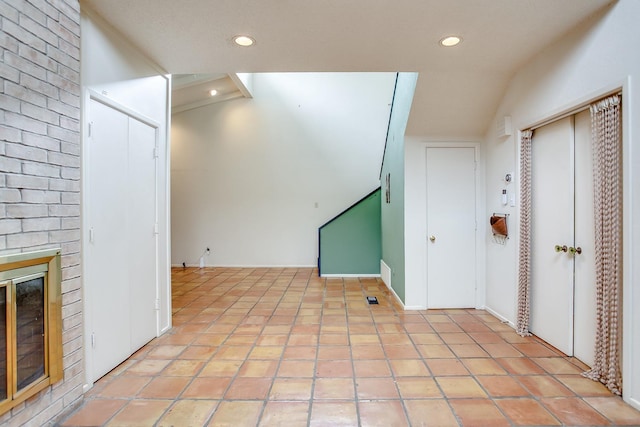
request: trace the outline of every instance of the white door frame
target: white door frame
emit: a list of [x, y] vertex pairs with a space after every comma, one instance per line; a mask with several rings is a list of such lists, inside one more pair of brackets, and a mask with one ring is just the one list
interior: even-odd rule
[[[83, 96], [82, 143], [82, 200], [81, 205], [82, 227], [82, 244], [81, 253], [82, 257], [83, 297], [83, 321], [85, 380], [84, 388], [85, 392], [91, 388], [94, 380], [90, 378], [89, 373], [93, 371], [93, 361], [91, 353], [92, 332], [94, 328], [92, 318], [88, 314], [91, 310], [92, 296], [91, 287], [87, 286], [85, 273], [89, 239], [89, 200], [87, 196], [89, 188], [89, 174], [91, 167], [88, 161], [90, 148], [90, 114], [89, 107], [92, 100], [103, 104], [108, 107], [118, 111], [155, 129], [155, 145], [157, 150], [160, 139], [160, 124], [149, 118], [91, 89], [85, 88]], [[154, 279], [156, 284], [156, 302], [160, 297], [160, 285], [158, 268], [161, 264], [159, 254], [159, 242], [156, 238], [155, 246], [156, 270]], [[156, 220], [158, 220], [160, 205], [159, 207], [160, 170], [161, 166], [158, 162], [156, 169], [156, 198]], [[156, 311], [156, 336], [160, 335], [161, 323], [160, 319], [162, 307]]]
[[476, 197], [476, 308], [481, 309], [485, 308], [486, 292], [485, 240], [483, 237], [487, 230], [484, 217], [485, 208], [484, 173], [484, 163], [480, 142], [458, 141], [433, 141], [417, 140], [409, 136], [405, 141], [405, 294], [406, 302], [405, 309], [427, 309], [427, 272], [426, 268], [428, 236], [426, 220], [427, 211], [426, 188], [426, 148], [474, 148], [476, 156], [476, 166], [475, 175], [476, 187], [475, 191]]

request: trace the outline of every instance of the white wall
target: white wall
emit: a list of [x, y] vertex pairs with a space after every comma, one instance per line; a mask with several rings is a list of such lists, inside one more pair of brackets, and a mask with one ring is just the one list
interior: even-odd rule
[[285, 74], [255, 74], [253, 80], [253, 99], [240, 99], [175, 114], [172, 120], [172, 264], [196, 265], [207, 246], [213, 252], [203, 260], [207, 266], [315, 266], [317, 262], [317, 228], [379, 186], [379, 175], [396, 73], [290, 73]]
[[[618, 88], [623, 88], [624, 226], [624, 337], [623, 376], [625, 400], [640, 409], [640, 311], [631, 307], [640, 307], [640, 204], [640, 150], [632, 150], [634, 136], [640, 135], [640, 119], [631, 112], [640, 110], [640, 94], [630, 83], [640, 80], [640, 27], [636, 22], [640, 12], [640, 1], [622, 0], [605, 13], [594, 18], [535, 58], [514, 76], [496, 114], [496, 120], [506, 115], [511, 116], [516, 130], [522, 130], [551, 117], [566, 112]], [[505, 247], [495, 245], [487, 235], [487, 307], [511, 322], [515, 321], [517, 282], [517, 232]], [[487, 219], [492, 211], [503, 209], [499, 202], [500, 190], [505, 187], [502, 179], [505, 173], [513, 171], [518, 175], [518, 132], [509, 138], [500, 139], [492, 126], [486, 138]], [[510, 220], [511, 230], [517, 231], [518, 208], [507, 208], [512, 215]], [[518, 179], [508, 187], [510, 192], [516, 190], [519, 183]]]
[[[158, 240], [158, 273], [160, 306], [158, 331], [162, 332], [171, 327], [170, 293], [169, 236], [169, 190], [168, 173], [169, 169], [168, 132], [170, 122], [169, 101], [170, 79], [163, 75], [162, 71], [131, 45], [100, 18], [96, 16], [89, 10], [82, 10], [81, 23], [82, 38], [81, 43], [81, 76], [83, 91], [83, 117], [86, 118], [86, 103], [90, 90], [95, 92], [136, 114], [147, 118], [159, 125], [158, 214], [159, 233]], [[91, 284], [84, 283], [85, 307], [91, 296]], [[86, 331], [91, 331], [90, 316], [86, 316]], [[83, 223], [85, 242], [87, 237], [87, 224]], [[86, 119], [83, 119], [83, 131], [86, 137]], [[83, 143], [88, 143], [85, 137]]]

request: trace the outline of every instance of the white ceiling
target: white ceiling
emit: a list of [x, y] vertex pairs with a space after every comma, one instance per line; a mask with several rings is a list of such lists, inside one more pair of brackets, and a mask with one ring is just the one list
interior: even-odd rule
[[[175, 74], [254, 72], [321, 71], [418, 71], [420, 75], [407, 133], [435, 138], [478, 138], [483, 136], [512, 74], [536, 54], [590, 16], [606, 7], [613, 0], [262, 0], [82, 0], [83, 7], [91, 7], [168, 72]], [[230, 40], [236, 34], [250, 34], [258, 42], [251, 48], [235, 47]], [[439, 46], [437, 41], [449, 34], [460, 34], [464, 40], [458, 47], [446, 49]]]

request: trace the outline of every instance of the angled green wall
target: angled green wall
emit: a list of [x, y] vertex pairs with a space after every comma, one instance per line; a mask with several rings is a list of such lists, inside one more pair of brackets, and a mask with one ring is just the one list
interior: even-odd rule
[[405, 236], [404, 218], [405, 212], [404, 205], [404, 135], [410, 112], [418, 75], [417, 73], [398, 73], [387, 137], [381, 173], [381, 182], [384, 190], [386, 185], [386, 177], [390, 176], [390, 202], [386, 203], [386, 196], [381, 199], [382, 253], [382, 259], [391, 271], [391, 286], [400, 299], [405, 303]]
[[381, 246], [381, 192], [379, 188], [367, 196], [340, 215], [323, 226], [319, 231], [320, 251], [320, 275], [372, 275], [380, 273]]

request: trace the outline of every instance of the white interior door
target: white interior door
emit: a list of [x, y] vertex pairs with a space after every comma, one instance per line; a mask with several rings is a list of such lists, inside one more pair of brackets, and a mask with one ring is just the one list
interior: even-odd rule
[[476, 303], [476, 163], [475, 147], [426, 147], [427, 191], [427, 307], [432, 308], [466, 308], [475, 307]]
[[126, 249], [128, 245], [125, 230], [127, 223], [127, 207], [122, 202], [127, 181], [128, 157], [127, 145], [128, 135], [128, 117], [120, 112], [92, 99], [90, 107], [92, 120], [91, 140], [87, 150], [88, 190], [84, 199], [88, 203], [89, 231], [84, 273], [85, 277], [84, 283], [90, 295], [88, 313], [91, 317], [92, 370], [91, 375], [93, 380], [98, 379], [116, 366], [130, 355], [130, 317], [128, 307], [129, 292], [128, 283], [128, 273], [129, 255]]
[[156, 137], [156, 128], [129, 117], [129, 165], [127, 190], [128, 194], [128, 247], [130, 266], [129, 271], [130, 311], [131, 348], [134, 352], [156, 336], [157, 322], [156, 308], [157, 282], [157, 241], [156, 224], [157, 220], [156, 201], [156, 161], [155, 157]]
[[88, 375], [89, 382], [95, 381], [118, 365], [144, 344], [156, 336], [157, 326], [157, 237], [155, 226], [157, 220], [156, 149], [157, 129], [92, 98], [89, 107], [91, 133], [87, 147], [87, 189], [86, 193], [88, 234], [86, 238], [85, 281], [90, 319], [90, 361]]
[[596, 298], [595, 275], [595, 235], [594, 212], [593, 159], [590, 129], [590, 112], [587, 110], [575, 115], [575, 234], [574, 247], [581, 247], [581, 253], [574, 256], [575, 269], [574, 278], [575, 285], [574, 292], [574, 356], [589, 366], [593, 367], [596, 331]]
[[[593, 362], [593, 351], [595, 339], [595, 282], [592, 162], [589, 111], [568, 117], [535, 130], [532, 143], [532, 260], [531, 310], [530, 331], [566, 354], [578, 358], [590, 366]], [[572, 249], [580, 246], [580, 253], [575, 253]]]

